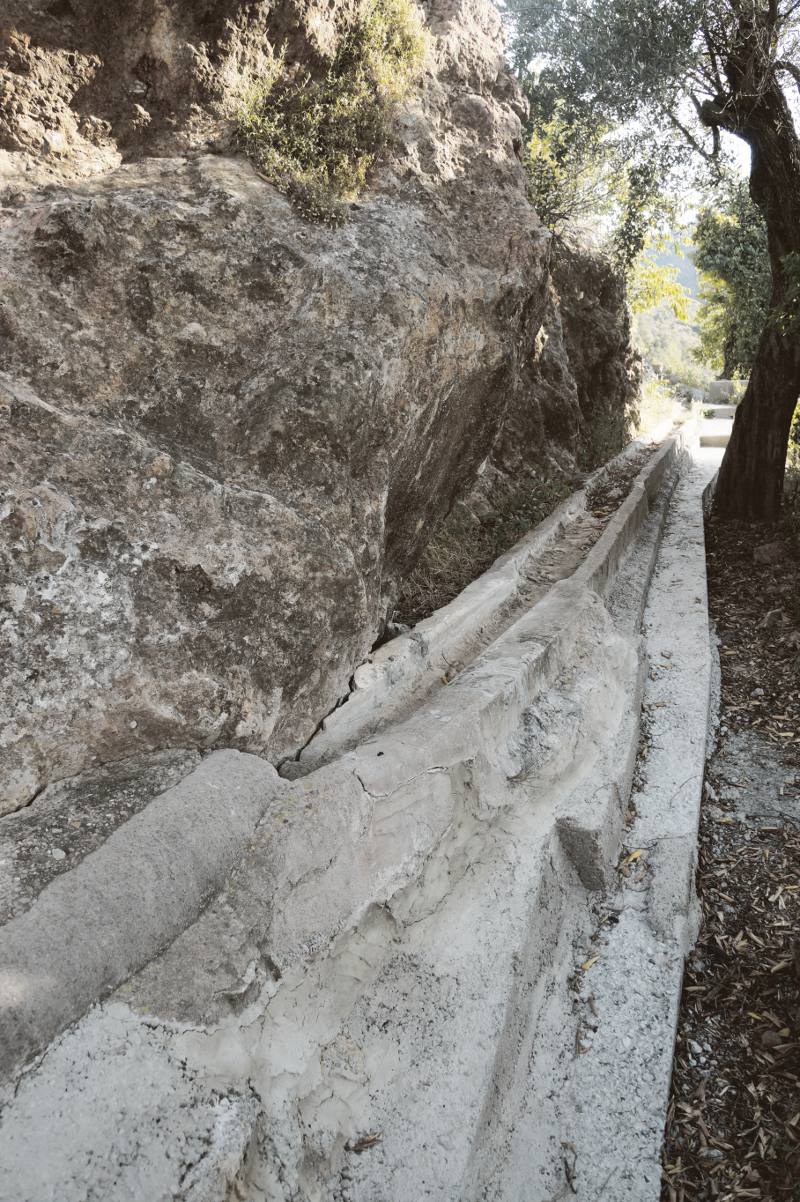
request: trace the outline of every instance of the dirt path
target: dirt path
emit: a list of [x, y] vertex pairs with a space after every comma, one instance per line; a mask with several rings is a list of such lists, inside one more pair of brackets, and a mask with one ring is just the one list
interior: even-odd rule
[[664, 1155], [663, 1199], [673, 1202], [748, 1199], [776, 1202], [800, 1198], [800, 784], [800, 605], [797, 548], [786, 529], [771, 532], [711, 524], [707, 530], [710, 609], [720, 643], [721, 686], [719, 739], [708, 764], [700, 829], [697, 887], [702, 908], [702, 928], [685, 976]]

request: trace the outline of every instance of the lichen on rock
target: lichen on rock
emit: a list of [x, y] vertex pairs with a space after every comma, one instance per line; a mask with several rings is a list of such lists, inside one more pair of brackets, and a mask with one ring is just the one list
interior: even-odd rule
[[24, 805], [45, 785], [95, 765], [163, 748], [236, 746], [277, 760], [297, 750], [339, 698], [382, 627], [396, 583], [413, 565], [433, 526], [472, 482], [518, 389], [545, 303], [548, 240], [527, 200], [518, 152], [522, 100], [504, 65], [499, 17], [485, 0], [437, 0], [428, 6], [429, 66], [395, 119], [390, 144], [344, 228], [334, 230], [308, 223], [237, 151], [231, 139], [242, 89], [278, 45], [297, 63], [320, 63], [331, 28], [328, 9], [219, 3], [204, 10], [175, 1], [130, 6], [112, 22], [96, 7], [15, 5], [5, 41], [0, 137], [5, 185], [0, 193], [0, 360], [5, 437], [0, 543], [4, 566], [2, 808]]

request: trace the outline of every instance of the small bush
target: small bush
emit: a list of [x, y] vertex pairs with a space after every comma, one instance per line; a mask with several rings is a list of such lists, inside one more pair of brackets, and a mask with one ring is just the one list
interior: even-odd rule
[[309, 219], [339, 225], [345, 218], [344, 202], [358, 194], [387, 139], [390, 115], [419, 75], [427, 47], [427, 37], [419, 12], [411, 0], [363, 0], [352, 19], [339, 30], [336, 52], [324, 76], [314, 79], [308, 71], [289, 72], [283, 52], [274, 59], [274, 69], [248, 94], [238, 116], [239, 141], [256, 166], [287, 192], [300, 212]]

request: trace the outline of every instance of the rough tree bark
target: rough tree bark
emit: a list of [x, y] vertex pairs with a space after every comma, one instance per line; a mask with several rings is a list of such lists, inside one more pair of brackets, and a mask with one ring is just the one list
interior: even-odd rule
[[759, 344], [748, 386], [737, 411], [732, 436], [721, 465], [714, 501], [715, 512], [730, 518], [771, 521], [779, 515], [792, 416], [800, 394], [800, 336], [795, 329], [786, 329], [788, 286], [786, 256], [800, 251], [800, 144], [787, 103], [776, 74], [781, 65], [770, 64], [771, 12], [764, 12], [756, 25], [742, 23], [740, 34], [725, 66], [731, 95], [703, 106], [703, 119], [710, 125], [725, 128], [747, 142], [752, 154], [750, 192], [766, 223], [773, 284], [769, 313]]

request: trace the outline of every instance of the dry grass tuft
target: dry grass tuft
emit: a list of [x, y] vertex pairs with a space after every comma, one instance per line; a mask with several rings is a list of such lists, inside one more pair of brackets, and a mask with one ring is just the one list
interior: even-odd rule
[[452, 600], [473, 580], [486, 571], [499, 556], [511, 549], [527, 531], [545, 519], [572, 490], [573, 483], [565, 477], [531, 477], [520, 487], [501, 486], [492, 491], [492, 511], [480, 517], [462, 504], [457, 505], [432, 536], [414, 570], [404, 583], [397, 601], [394, 620], [413, 625]]

